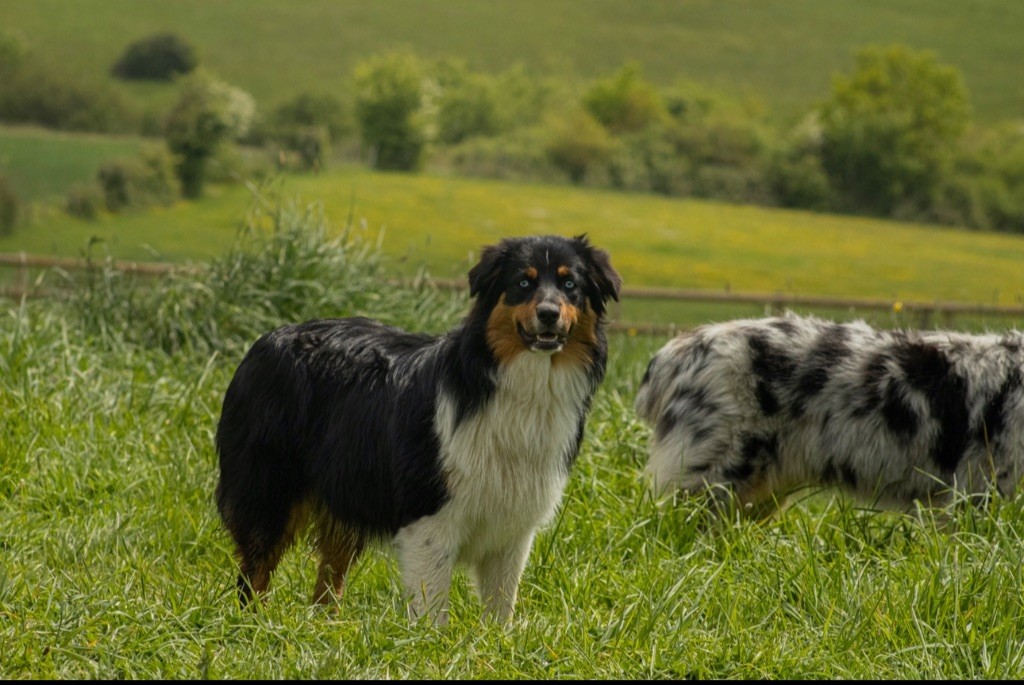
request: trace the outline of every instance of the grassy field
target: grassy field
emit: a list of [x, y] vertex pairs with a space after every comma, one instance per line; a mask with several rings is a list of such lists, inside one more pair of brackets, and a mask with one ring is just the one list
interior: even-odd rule
[[45, 202], [60, 205], [72, 185], [95, 179], [96, 171], [104, 164], [118, 157], [134, 155], [143, 143], [143, 139], [127, 137], [63, 133], [28, 127], [16, 127], [2, 126], [0, 130], [0, 172], [7, 172], [12, 180], [19, 197], [23, 202]]
[[[178, 282], [148, 299], [111, 274], [65, 303], [32, 303], [0, 316], [0, 661], [3, 679], [381, 678], [404, 679], [1017, 679], [1024, 677], [1024, 600], [1024, 497], [954, 514], [954, 525], [939, 528], [929, 513], [901, 515], [867, 511], [816, 493], [768, 524], [736, 523], [703, 531], [698, 502], [653, 504], [638, 477], [645, 458], [647, 430], [635, 417], [631, 402], [648, 359], [662, 339], [613, 335], [607, 379], [597, 394], [580, 455], [558, 516], [539, 536], [526, 569], [516, 617], [509, 627], [480, 623], [480, 606], [464, 573], [454, 579], [451, 625], [445, 631], [406, 622], [394, 559], [384, 549], [364, 555], [350, 577], [349, 590], [333, 613], [306, 605], [316, 572], [311, 548], [303, 542], [283, 559], [265, 606], [251, 612], [238, 610], [233, 589], [236, 567], [212, 502], [217, 470], [212, 440], [224, 390], [252, 332], [270, 323], [240, 313], [291, 319], [312, 295], [338, 300], [340, 315], [376, 305], [378, 313], [435, 331], [452, 324], [464, 302], [409, 298], [372, 283], [365, 258], [344, 257], [345, 271], [314, 241], [309, 246], [265, 245], [242, 271], [215, 271], [205, 283]], [[275, 276], [276, 251], [288, 248], [296, 258], [276, 266], [294, 271]], [[231, 320], [251, 326], [229, 335]], [[343, 291], [363, 296], [356, 306]]]
[[[583, 189], [448, 178], [424, 175], [384, 174], [353, 168], [322, 175], [281, 179], [276, 191], [295, 202], [321, 208], [338, 232], [352, 219], [356, 230], [369, 240], [379, 240], [394, 272], [408, 276], [424, 270], [436, 277], [462, 279], [481, 247], [506, 235], [529, 233], [589, 234], [595, 242], [609, 250], [627, 285], [875, 298], [882, 300], [1020, 305], [1024, 298], [1018, 267], [1024, 258], [1024, 237], [966, 232], [892, 222]], [[206, 259], [219, 254], [232, 242], [254, 203], [250, 190], [240, 187], [214, 187], [204, 201], [85, 222], [56, 212], [0, 241], [0, 251], [71, 256], [111, 256], [144, 261]], [[754, 305], [723, 306], [626, 300], [614, 311], [618, 320], [672, 322], [686, 326], [708, 320], [760, 315], [764, 310]], [[918, 325], [912, 318], [859, 311], [822, 312], [835, 317], [864, 316], [879, 324]], [[1020, 320], [980, 319], [974, 327], [1020, 326]]]
[[[21, 40], [38, 58], [92, 80], [107, 79], [110, 67], [128, 43], [158, 31], [173, 30], [197, 47], [203, 62], [227, 80], [252, 92], [262, 107], [271, 107], [304, 90], [342, 89], [354, 63], [372, 53], [406, 47], [426, 57], [452, 56], [465, 58], [472, 68], [496, 72], [518, 62], [541, 72], [582, 80], [609, 73], [631, 59], [641, 63], [647, 76], [663, 86], [684, 78], [761, 100], [779, 119], [794, 119], [827, 94], [831, 73], [850, 70], [854, 51], [865, 44], [901, 43], [929, 50], [964, 73], [979, 122], [1020, 116], [1024, 95], [1017, 68], [1024, 59], [1024, 7], [1016, 0], [904, 0], [897, 4], [876, 0], [785, 0], [774, 2], [751, 0], [670, 2], [665, 0], [592, 0], [583, 4], [569, 0], [447, 0], [442, 6], [410, 0], [312, 0], [298, 4], [269, 0], [181, 0], [171, 3], [139, 3], [132, 0], [99, 0], [83, 4], [52, 0], [5, 0], [3, 30]], [[171, 88], [145, 85], [127, 89], [139, 102], [161, 111], [170, 102]]]
[[[482, 246], [509, 234], [586, 232], [609, 252], [628, 285], [1014, 305], [1024, 304], [1024, 236], [970, 232], [883, 221], [571, 188], [341, 169], [278, 181], [283, 206], [242, 186], [213, 186], [204, 200], [84, 222], [44, 206], [0, 244], [0, 251], [201, 263], [229, 258], [256, 209], [261, 227], [291, 204], [305, 225], [324, 213], [332, 237], [350, 223], [361, 252], [338, 255], [318, 243], [258, 242], [254, 252], [197, 280], [175, 277], [150, 292], [111, 272], [62, 298], [0, 307], [0, 679], [320, 679], [1021, 679], [1024, 675], [1024, 496], [954, 513], [952, 525], [940, 526], [929, 512], [879, 513], [814, 491], [772, 523], [730, 523], [705, 531], [698, 502], [652, 503], [641, 482], [648, 432], [631, 407], [643, 369], [665, 336], [612, 335], [607, 379], [595, 398], [581, 453], [556, 520], [539, 535], [525, 573], [516, 618], [508, 627], [480, 623], [480, 608], [466, 574], [456, 576], [448, 630], [407, 622], [395, 563], [385, 547], [361, 559], [335, 612], [307, 606], [315, 574], [312, 548], [304, 542], [284, 558], [265, 606], [242, 612], [234, 599], [235, 564], [212, 502], [217, 470], [212, 440], [224, 390], [248, 342], [275, 324], [317, 316], [365, 314], [417, 329], [444, 331], [465, 308], [464, 295], [390, 288], [382, 279], [397, 274], [463, 278]], [[575, 79], [592, 78], [634, 58], [661, 85], [682, 77], [761, 98], [780, 119], [794, 118], [827, 92], [829, 73], [849, 68], [856, 46], [896, 41], [933, 50], [965, 73], [979, 122], [1020, 115], [1024, 92], [1015, 71], [1024, 60], [1024, 5], [1016, 1], [906, 0], [896, 5], [875, 0], [556, 2], [277, 1], [173, 2], [4, 0], [3, 27], [43, 61], [101, 80], [126, 43], [157, 30], [174, 30], [196, 45], [213, 71], [254, 93], [263, 109], [304, 90], [342, 89], [354, 61], [383, 49], [408, 46], [424, 56], [461, 55], [475, 68], [498, 71], [515, 62]], [[0, 166], [18, 167], [18, 189], [29, 201], [53, 199], [109, 158], [133, 151], [138, 141], [56, 137], [6, 129], [0, 135]], [[755, 307], [647, 305], [625, 302], [616, 317], [689, 324], [763, 313]], [[172, 87], [125, 85], [127, 93], [154, 111], [167, 107]], [[1022, 322], [957, 320], [958, 327], [999, 327]], [[895, 312], [879, 315], [881, 325], [913, 323]]]
[[[972, 232], [878, 220], [585, 189], [418, 175], [377, 173], [350, 167], [321, 175], [283, 178], [274, 187], [283, 198], [321, 208], [337, 232], [352, 219], [354, 230], [371, 240], [379, 239], [393, 271], [410, 276], [423, 269], [437, 277], [462, 279], [482, 246], [506, 235], [540, 233], [589, 234], [596, 243], [609, 250], [627, 285], [874, 298], [881, 300], [1016, 305], [1024, 303], [1020, 266], [1024, 261], [1024, 236]], [[250, 189], [219, 186], [200, 202], [180, 202], [172, 207], [84, 222], [56, 211], [0, 240], [0, 251], [73, 256], [85, 254], [90, 241], [99, 241], [90, 254], [140, 260], [206, 259], [220, 254], [234, 239], [254, 201]], [[629, 319], [691, 322], [716, 317], [759, 314], [757, 307], [722, 310], [720, 306], [706, 306], [683, 313], [679, 304], [658, 304]]]

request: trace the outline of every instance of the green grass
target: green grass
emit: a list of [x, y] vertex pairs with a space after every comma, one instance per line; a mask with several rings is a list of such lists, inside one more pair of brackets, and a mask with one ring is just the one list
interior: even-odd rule
[[[96, 321], [124, 308], [120, 300], [79, 298], [68, 305], [38, 302], [0, 316], [0, 597], [0, 677], [7, 679], [322, 679], [660, 679], [695, 678], [789, 679], [1018, 679], [1024, 676], [1024, 604], [1020, 591], [1024, 578], [1024, 497], [955, 515], [955, 526], [938, 530], [931, 517], [862, 511], [822, 495], [798, 504], [770, 524], [736, 523], [702, 531], [699, 503], [652, 504], [639, 480], [648, 432], [633, 415], [631, 399], [658, 338], [612, 336], [608, 377], [596, 396], [580, 456], [556, 520], [539, 534], [524, 576], [516, 617], [508, 627], [482, 623], [479, 604], [464, 572], [454, 579], [451, 625], [443, 631], [405, 620], [396, 565], [386, 549], [368, 552], [358, 564], [335, 613], [306, 605], [316, 574], [312, 548], [303, 541], [285, 557], [263, 608], [240, 611], [234, 598], [235, 561], [212, 502], [217, 470], [212, 441], [223, 393], [241, 354], [243, 337], [166, 352], [158, 345], [140, 345], [111, 317], [106, 336], [96, 335]], [[189, 291], [170, 289], [160, 316], [196, 330], [208, 323], [176, 297], [208, 287], [198, 283]], [[450, 314], [433, 318], [428, 310], [419, 313], [436, 330], [449, 324]], [[238, 274], [240, 290], [254, 289], [255, 268]]]
[[[670, 2], [663, 0], [593, 0], [583, 3], [566, 0], [447, 0], [442, 7], [413, 0], [312, 0], [298, 4], [271, 0], [181, 0], [171, 3], [139, 3], [132, 0], [98, 0], [85, 5], [54, 0], [7, 0], [4, 4], [4, 29], [26, 44], [37, 57], [90, 79], [106, 79], [110, 67], [128, 43], [157, 31], [173, 30], [198, 48], [202, 61], [225, 79], [252, 92], [261, 106], [268, 109], [303, 90], [343, 89], [354, 63], [370, 54], [405, 46], [426, 57], [453, 56], [465, 58], [473, 69], [496, 72], [516, 63], [579, 81], [606, 74], [632, 59], [641, 63], [648, 78], [666, 86], [681, 77], [762, 100], [777, 117], [794, 120], [827, 93], [831, 74], [851, 69], [854, 50], [866, 44], [902, 42], [914, 48], [934, 50], [940, 60], [963, 71], [980, 122], [1020, 116], [1024, 93], [1017, 69], [1024, 59], [1021, 31], [1024, 9], [1018, 1], [904, 0], [897, 4], [880, 0], [783, 0], [776, 2], [753, 0]], [[139, 101], [158, 111], [168, 106], [172, 90], [147, 84], [126, 89]]]
[[5, 127], [0, 127], [0, 172], [6, 173], [12, 180], [19, 197], [23, 202], [46, 202], [60, 205], [70, 187], [75, 184], [94, 180], [98, 169], [104, 164], [116, 158], [134, 155], [143, 143], [141, 138], [122, 137], [82, 134], [68, 134], [27, 127]]

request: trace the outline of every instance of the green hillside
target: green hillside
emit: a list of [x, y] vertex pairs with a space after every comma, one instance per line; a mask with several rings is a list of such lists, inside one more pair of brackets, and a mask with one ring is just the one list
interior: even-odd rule
[[[1024, 108], [1024, 83], [1018, 74], [1024, 59], [1024, 3], [1014, 0], [902, 0], [896, 3], [879, 0], [691, 0], [683, 3], [660, 0], [487, 0], [446, 0], [442, 3], [417, 0], [309, 0], [298, 3], [275, 0], [182, 0], [140, 3], [135, 0], [97, 0], [74, 4], [63, 0], [4, 0], [2, 29], [24, 44], [36, 57], [89, 78], [110, 78], [107, 71], [128, 43], [157, 31], [173, 30], [197, 47], [203, 62], [227, 80], [252, 92], [262, 106], [270, 107], [304, 90], [324, 91], [342, 87], [355, 61], [376, 52], [405, 46], [426, 57], [459, 56], [475, 69], [498, 72], [517, 62], [550, 73], [585, 79], [604, 74], [632, 59], [641, 62], [646, 76], [662, 86], [683, 78], [763, 100], [772, 114], [786, 119], [798, 116], [826, 93], [831, 73], [850, 69], [853, 51], [864, 44], [897, 42], [928, 50], [963, 72], [980, 122], [1020, 116]], [[128, 86], [134, 96], [152, 107], [167, 105], [171, 95], [167, 86]]]
[[[356, 229], [372, 239], [382, 236], [384, 252], [394, 258], [393, 268], [410, 274], [425, 265], [435, 277], [463, 277], [482, 245], [512, 234], [555, 233], [567, 235], [585, 232], [610, 251], [628, 286], [642, 285], [925, 301], [937, 300], [1010, 305], [1024, 303], [1024, 236], [954, 230], [897, 222], [566, 187], [506, 183], [422, 175], [388, 174], [354, 168], [286, 179], [278, 192], [285, 199], [321, 208], [338, 231], [352, 218]], [[118, 257], [148, 260], [206, 259], [230, 246], [252, 205], [252, 195], [244, 187], [213, 187], [205, 200], [85, 222], [57, 212], [44, 221], [0, 239], [0, 252], [24, 251], [41, 254], [79, 255], [93, 238], [102, 240], [100, 249]]]
[[0, 127], [0, 173], [8, 172], [20, 197], [27, 201], [46, 201], [58, 204], [65, 197], [70, 186], [93, 179], [98, 169], [104, 164], [118, 157], [135, 155], [144, 141], [140, 138], [54, 132], [30, 127]]

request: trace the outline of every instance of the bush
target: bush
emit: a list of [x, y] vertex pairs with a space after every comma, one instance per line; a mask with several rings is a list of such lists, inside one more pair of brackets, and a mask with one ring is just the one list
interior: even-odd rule
[[764, 170], [756, 166], [745, 166], [714, 164], [705, 164], [695, 168], [693, 180], [693, 194], [697, 197], [721, 200], [734, 203], [772, 205], [774, 198]]
[[19, 216], [19, 207], [20, 201], [12, 182], [7, 175], [0, 173], [0, 236], [4, 236], [9, 235], [13, 232]]
[[552, 79], [528, 72], [522, 67], [517, 65], [499, 74], [495, 78], [492, 90], [495, 101], [497, 131], [508, 132], [518, 129], [531, 127], [541, 122], [551, 102], [555, 101], [558, 87]]
[[936, 223], [963, 226], [984, 230], [997, 230], [1024, 234], [1024, 192], [1020, 189], [1009, 186], [1001, 176], [990, 171], [985, 173], [956, 174], [944, 180], [933, 197], [924, 219]]
[[219, 80], [203, 70], [198, 70], [183, 80], [181, 94], [169, 114], [165, 124], [165, 136], [169, 149], [177, 156], [176, 173], [180, 181], [183, 195], [192, 198], [200, 196], [205, 183], [208, 162], [222, 144], [245, 134], [255, 114], [255, 103], [250, 95]]
[[312, 127], [322, 127], [331, 141], [338, 141], [352, 134], [355, 129], [355, 123], [349, 110], [343, 101], [330, 94], [307, 93], [300, 94], [276, 108], [269, 119], [268, 128], [272, 130], [291, 129], [308, 129]]
[[97, 172], [97, 177], [102, 193], [106, 209], [112, 212], [117, 212], [127, 208], [143, 208], [156, 205], [170, 205], [178, 198], [179, 191], [174, 170], [173, 160], [169, 152], [163, 147], [156, 147], [142, 151], [138, 156], [116, 160], [103, 165]]
[[276, 108], [266, 120], [258, 123], [244, 142], [268, 150], [274, 165], [278, 169], [319, 171], [325, 168], [332, 148], [332, 141], [340, 141], [350, 136], [355, 126], [351, 113], [340, 99], [324, 94], [303, 93]]
[[610, 131], [617, 134], [639, 131], [656, 122], [664, 116], [665, 110], [658, 92], [653, 86], [642, 80], [640, 66], [635, 63], [630, 63], [608, 78], [597, 82], [587, 91], [583, 98], [583, 105], [596, 119]]
[[1024, 119], [1006, 122], [989, 130], [981, 141], [975, 154], [979, 155], [984, 166], [991, 169], [1007, 182], [1009, 187], [1019, 189], [1024, 188]]
[[129, 188], [132, 178], [138, 174], [136, 161], [125, 159], [104, 164], [97, 172], [97, 179], [100, 186], [106, 209], [113, 212], [117, 212], [129, 205], [131, 192]]
[[682, 124], [692, 123], [705, 120], [710, 116], [727, 117], [733, 120], [756, 120], [764, 117], [764, 105], [756, 99], [738, 99], [730, 95], [694, 82], [679, 80], [662, 92], [662, 101], [668, 115], [674, 120]]
[[194, 70], [198, 63], [194, 49], [181, 38], [173, 33], [166, 32], [152, 35], [130, 44], [111, 68], [111, 74], [125, 80], [146, 80], [169, 81], [178, 75], [186, 74]]
[[957, 172], [948, 185], [938, 193], [936, 200], [945, 210], [949, 211], [950, 197], [970, 198], [969, 206], [979, 202], [985, 207], [969, 212], [968, 216], [985, 216], [985, 223], [972, 222], [968, 224], [977, 227], [1017, 232], [1024, 232], [1024, 120], [1004, 122], [987, 130], [974, 132], [964, 145], [961, 156], [957, 161]]
[[688, 196], [693, 194], [693, 166], [689, 158], [681, 154], [674, 140], [677, 136], [673, 135], [667, 126], [659, 125], [637, 133], [623, 136], [609, 159], [609, 175], [613, 187], [627, 190], [653, 192], [673, 196]]
[[16, 67], [25, 60], [25, 49], [15, 37], [5, 33], [0, 33], [0, 71], [12, 69]]
[[325, 126], [303, 126], [282, 129], [269, 134], [278, 147], [272, 150], [278, 168], [305, 171], [320, 171], [325, 167], [330, 148], [330, 137]]
[[736, 102], [707, 90], [680, 84], [668, 92], [667, 106], [659, 117], [639, 131], [621, 135], [609, 162], [609, 177], [613, 186], [633, 190], [645, 190], [675, 196], [695, 196], [747, 203], [774, 203], [774, 196], [766, 173], [771, 136], [751, 105]]
[[843, 199], [846, 209], [889, 215], [900, 210], [904, 215], [925, 209], [937, 188], [951, 171], [957, 148], [968, 124], [969, 108], [966, 89], [959, 71], [939, 64], [932, 53], [916, 51], [897, 45], [889, 47], [868, 47], [857, 53], [855, 67], [851, 75], [834, 77], [830, 97], [820, 108], [822, 131], [822, 160], [833, 186]]
[[357, 64], [354, 70], [356, 98], [356, 113], [363, 145], [373, 167], [388, 170], [415, 170], [421, 166], [427, 138], [424, 118], [421, 111], [423, 100], [422, 86], [423, 74], [419, 61], [411, 55], [403, 53], [391, 53], [370, 58]]
[[817, 116], [812, 113], [806, 117], [780, 141], [770, 155], [767, 168], [768, 182], [780, 206], [824, 211], [833, 207], [835, 203], [831, 186], [821, 158], [821, 127]]
[[96, 181], [87, 183], [79, 183], [72, 185], [67, 194], [64, 207], [66, 212], [71, 215], [86, 220], [93, 220], [97, 218], [101, 210], [105, 206], [104, 191]]
[[225, 144], [218, 147], [208, 161], [205, 176], [207, 183], [227, 184], [266, 181], [276, 176], [278, 171], [269, 156], [266, 148], [251, 148], [243, 146]]
[[704, 87], [686, 82], [679, 82], [666, 91], [663, 101], [668, 122], [652, 129], [650, 133], [662, 139], [661, 143], [647, 142], [645, 158], [650, 171], [653, 191], [672, 194], [682, 194], [745, 203], [775, 204], [775, 196], [769, 176], [771, 150], [774, 136], [763, 120], [760, 104], [755, 101], [740, 101]]
[[477, 74], [470, 74], [463, 63], [447, 61], [438, 65], [438, 84], [440, 92], [437, 100], [437, 139], [443, 144], [454, 145], [472, 137], [495, 135], [499, 129], [495, 84], [490, 78]]
[[320, 208], [268, 198], [260, 195], [234, 245], [221, 257], [208, 264], [188, 266], [149, 284], [116, 269], [111, 259], [99, 260], [99, 268], [86, 273], [84, 282], [62, 292], [80, 330], [96, 342], [120, 350], [126, 343], [175, 353], [182, 351], [206, 355], [218, 350], [230, 350], [233, 356], [265, 332], [287, 323], [332, 316], [372, 316], [393, 325], [422, 330], [443, 330], [453, 325], [464, 309], [464, 293], [443, 292], [425, 285], [397, 289], [385, 279], [389, 273], [378, 245], [349, 230], [334, 232], [327, 223]]
[[674, 126], [668, 129], [679, 152], [691, 159], [694, 164], [714, 164], [726, 166], [747, 167], [756, 165], [766, 158], [769, 146], [767, 132], [758, 121], [737, 115], [711, 112], [701, 118]]
[[555, 182], [565, 178], [561, 172], [552, 162], [545, 150], [548, 134], [538, 126], [520, 129], [494, 137], [475, 137], [441, 151], [438, 163], [447, 166], [463, 175], [509, 180], [525, 180]]
[[46, 127], [67, 130], [107, 132], [124, 132], [137, 130], [139, 115], [116, 90], [104, 84], [86, 83], [79, 78], [46, 69], [28, 60], [23, 60], [13, 65], [0, 69], [0, 120], [19, 123], [31, 123]]
[[606, 163], [609, 159], [615, 143], [602, 125], [584, 109], [577, 109], [572, 111], [563, 119], [555, 124], [545, 149], [550, 160], [569, 177], [574, 184], [581, 184], [589, 172]]
[[771, 158], [767, 170], [767, 181], [772, 192], [780, 205], [786, 207], [826, 211], [832, 204], [832, 193], [830, 184], [819, 157], [814, 151], [804, 150], [779, 149]]

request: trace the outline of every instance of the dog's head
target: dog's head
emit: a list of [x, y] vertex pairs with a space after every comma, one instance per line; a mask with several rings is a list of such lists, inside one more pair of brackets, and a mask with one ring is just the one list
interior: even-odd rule
[[477, 297], [476, 310], [487, 315], [487, 341], [499, 359], [506, 359], [522, 351], [559, 353], [577, 343], [592, 344], [596, 336], [596, 327], [605, 313], [608, 299], [618, 300], [621, 278], [612, 267], [607, 253], [592, 246], [584, 234], [570, 239], [557, 236], [512, 238], [482, 249], [480, 262], [469, 271], [470, 294]]

